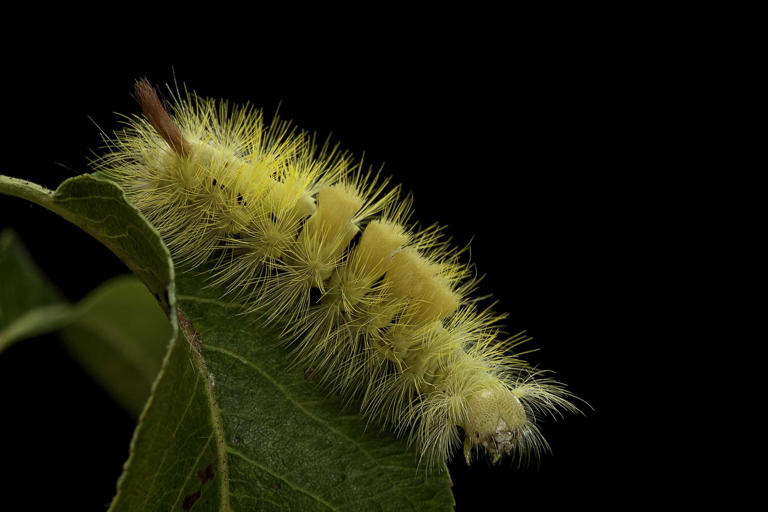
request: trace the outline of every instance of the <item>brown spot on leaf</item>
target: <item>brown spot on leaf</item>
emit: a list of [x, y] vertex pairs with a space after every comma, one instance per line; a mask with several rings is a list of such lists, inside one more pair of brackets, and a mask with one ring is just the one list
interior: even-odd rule
[[195, 492], [183, 498], [182, 505], [182, 509], [186, 511], [190, 509], [201, 497], [203, 486], [209, 481], [213, 480], [215, 475], [212, 462], [203, 470], [198, 470], [197, 475], [200, 480], [200, 488]]
[[198, 471], [198, 477], [201, 482], [201, 486], [214, 478], [213, 464], [211, 463], [203, 470]]
[[186, 511], [190, 509], [196, 502], [200, 498], [201, 494], [201, 490], [199, 490], [194, 493], [185, 497], [182, 502], [182, 509]]
[[312, 367], [307, 367], [304, 372], [304, 376], [305, 380], [312, 381], [316, 379], [316, 370]]
[[180, 307], [177, 310], [177, 316], [180, 328], [185, 336], [190, 342], [195, 351], [199, 354], [202, 345], [202, 341], [198, 332], [194, 328], [188, 318], [184, 314]]

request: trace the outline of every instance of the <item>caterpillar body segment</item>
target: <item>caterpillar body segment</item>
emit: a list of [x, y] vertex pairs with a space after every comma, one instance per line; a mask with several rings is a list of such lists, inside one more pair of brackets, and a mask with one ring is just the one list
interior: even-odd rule
[[400, 189], [366, 170], [336, 146], [318, 145], [315, 138], [278, 119], [266, 124], [260, 111], [177, 93], [169, 114], [147, 81], [139, 81], [135, 91], [145, 115], [126, 118], [126, 126], [107, 141], [107, 152], [93, 163], [96, 169], [119, 184], [129, 199], [160, 231], [178, 264], [189, 269], [211, 262], [210, 280], [250, 311], [257, 311], [281, 327], [295, 363], [312, 367], [323, 386], [357, 405], [368, 419], [416, 444], [428, 465], [449, 459], [461, 445], [468, 464], [476, 450], [486, 451], [495, 462], [504, 454], [516, 453], [522, 461], [549, 448], [535, 424], [540, 415], [577, 410], [564, 386], [531, 367], [511, 352], [525, 337], [502, 338], [499, 326], [505, 316], [477, 306], [475, 273], [435, 226], [419, 230], [411, 222], [410, 197], [400, 198]]

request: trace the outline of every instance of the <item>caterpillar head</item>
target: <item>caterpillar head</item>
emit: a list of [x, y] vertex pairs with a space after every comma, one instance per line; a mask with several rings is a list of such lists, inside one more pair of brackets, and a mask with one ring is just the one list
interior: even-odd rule
[[504, 455], [510, 453], [515, 446], [516, 441], [521, 435], [527, 423], [527, 417], [522, 403], [507, 388], [493, 388], [480, 391], [471, 396], [468, 401], [469, 414], [466, 423], [462, 426], [465, 432], [464, 447], [464, 454], [467, 464], [470, 464], [472, 450], [477, 446], [482, 447], [495, 463]]

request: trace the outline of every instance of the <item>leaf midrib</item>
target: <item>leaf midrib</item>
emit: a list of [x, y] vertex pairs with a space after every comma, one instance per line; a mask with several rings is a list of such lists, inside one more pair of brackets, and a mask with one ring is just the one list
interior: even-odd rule
[[227, 446], [219, 407], [214, 393], [210, 374], [207, 369], [205, 361], [200, 352], [198, 343], [199, 335], [194, 329], [190, 321], [185, 317], [181, 308], [177, 306], [178, 323], [185, 342], [190, 343], [193, 362], [203, 382], [203, 389], [207, 398], [206, 402], [209, 408], [213, 431], [216, 437], [216, 448], [218, 473], [220, 477], [220, 489], [221, 497], [219, 509], [223, 512], [230, 512], [229, 471], [227, 459]]

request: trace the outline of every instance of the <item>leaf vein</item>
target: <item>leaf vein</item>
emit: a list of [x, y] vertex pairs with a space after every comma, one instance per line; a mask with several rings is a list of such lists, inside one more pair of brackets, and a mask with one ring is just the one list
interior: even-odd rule
[[[350, 437], [310, 411], [305, 406], [299, 402], [277, 381], [270, 375], [254, 363], [236, 353], [231, 352], [223, 348], [206, 343], [203, 347], [204, 350], [211, 350], [232, 357], [253, 368], [272, 383], [277, 388], [282, 392], [286, 399], [295, 405], [300, 411], [320, 424], [332, 432], [348, 441], [352, 444], [371, 461], [378, 467], [385, 467], [374, 457], [355, 439]], [[397, 491], [398, 487], [387, 472], [384, 473], [393, 491]]]
[[286, 483], [289, 487], [310, 497], [323, 504], [331, 510], [338, 511], [338, 509], [323, 499], [319, 496], [287, 479], [284, 475], [279, 474], [251, 459], [227, 444], [227, 452], [238, 457]]

